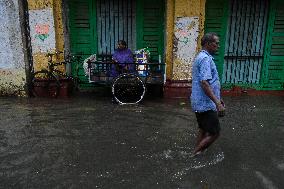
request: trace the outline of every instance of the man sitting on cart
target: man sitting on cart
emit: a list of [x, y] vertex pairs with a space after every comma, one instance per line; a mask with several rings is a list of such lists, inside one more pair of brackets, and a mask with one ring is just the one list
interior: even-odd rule
[[133, 54], [131, 50], [127, 48], [127, 45], [125, 41], [123, 40], [119, 40], [118, 43], [117, 48], [114, 53], [112, 57], [112, 62], [113, 60], [114, 65], [112, 65], [111, 74], [114, 78], [115, 77], [122, 73], [129, 72], [134, 72], [135, 68]]

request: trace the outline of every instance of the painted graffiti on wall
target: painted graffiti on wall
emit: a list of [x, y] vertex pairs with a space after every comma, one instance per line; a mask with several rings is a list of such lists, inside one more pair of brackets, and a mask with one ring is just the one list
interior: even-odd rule
[[181, 80], [191, 79], [191, 67], [196, 53], [197, 45], [197, 41], [199, 33], [199, 17], [181, 17], [176, 19], [175, 25], [174, 36], [174, 47], [173, 51], [174, 57], [173, 55], [174, 60], [173, 75], [174, 79]]
[[47, 24], [37, 24], [35, 27], [36, 34], [36, 38], [40, 39], [43, 43], [48, 37], [49, 35], [49, 25]]
[[53, 12], [51, 8], [47, 8], [49, 9], [35, 10], [31, 10], [29, 11], [30, 17], [31, 39], [32, 43], [33, 53], [37, 53], [39, 52], [43, 53], [51, 51], [56, 48], [55, 47], [55, 36], [54, 23]]

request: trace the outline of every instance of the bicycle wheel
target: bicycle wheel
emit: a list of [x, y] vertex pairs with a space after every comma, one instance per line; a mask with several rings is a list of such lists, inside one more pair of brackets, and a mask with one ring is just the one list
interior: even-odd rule
[[60, 89], [60, 83], [58, 79], [53, 75], [51, 74], [46, 70], [40, 70], [42, 71], [35, 72], [33, 76], [32, 83], [32, 95], [35, 97], [50, 97], [54, 98], [58, 97]]
[[115, 79], [112, 85], [112, 93], [114, 98], [118, 103], [123, 104], [135, 104], [140, 102], [143, 98], [145, 94], [146, 89], [144, 84], [142, 80], [139, 77], [134, 74], [122, 74]]

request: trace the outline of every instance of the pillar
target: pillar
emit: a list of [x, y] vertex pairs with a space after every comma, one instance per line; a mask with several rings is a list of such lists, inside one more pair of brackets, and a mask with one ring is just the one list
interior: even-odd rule
[[[47, 66], [48, 58], [45, 56], [49, 53], [53, 53], [57, 51], [62, 53], [64, 50], [64, 38], [62, 18], [62, 10], [61, 6], [62, 4], [62, 0], [28, 0], [29, 15], [30, 29], [30, 33], [32, 46], [33, 58], [34, 62], [33, 63], [35, 71], [39, 70]], [[58, 61], [62, 61], [64, 56], [63, 54], [58, 55], [60, 56], [55, 57]]]
[[167, 20], [166, 59], [166, 73], [167, 81], [165, 87], [165, 97], [187, 97], [190, 91], [191, 71], [193, 61], [196, 54], [201, 48], [200, 41], [201, 37], [204, 32], [205, 8], [205, 0], [194, 0], [190, 1], [186, 0], [167, 0]]

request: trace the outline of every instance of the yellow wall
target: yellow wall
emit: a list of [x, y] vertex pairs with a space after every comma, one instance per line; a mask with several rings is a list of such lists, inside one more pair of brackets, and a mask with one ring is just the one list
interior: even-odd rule
[[53, 0], [28, 0], [28, 6], [29, 10], [36, 10], [40, 9], [51, 8], [53, 3]]
[[[62, 12], [62, 7], [61, 9], [62, 0], [28, 0], [28, 6], [29, 10], [38, 10], [50, 8], [53, 10], [53, 15], [55, 34], [55, 49], [50, 53], [54, 53], [56, 51], [63, 52], [64, 50], [64, 35], [63, 31]], [[48, 59], [46, 56], [47, 53], [34, 53], [33, 56], [34, 63], [34, 67], [36, 71], [42, 68], [46, 68]], [[63, 60], [63, 54], [61, 54], [55, 58], [58, 60], [61, 61]]]
[[172, 68], [173, 64], [173, 42], [174, 32], [173, 34], [174, 29], [174, 25], [175, 9], [175, 1], [173, 0], [167, 0], [166, 11], [167, 18], [166, 19], [166, 49], [165, 47], [166, 53], [166, 75], [167, 79], [171, 79], [173, 70]]
[[[205, 0], [190, 0], [192, 1], [184, 0], [167, 0], [166, 3], [167, 8], [166, 11], [166, 58], [166, 65], [167, 63], [166, 71], [167, 79], [183, 80], [182, 74], [177, 73], [173, 74], [173, 67], [181, 63], [173, 59], [174, 35], [174, 25], [176, 18], [181, 17], [199, 17], [199, 33], [198, 44], [196, 52], [200, 49], [200, 38], [203, 34], [204, 29], [205, 11]], [[28, 0], [29, 6], [29, 10], [36, 10], [48, 8], [52, 8], [54, 16], [56, 47], [54, 50], [60, 51], [64, 51], [64, 39], [62, 17], [62, 10], [61, 8], [62, 0]], [[45, 53], [35, 53], [33, 59], [34, 57], [34, 64], [35, 70], [37, 70], [45, 66], [46, 68], [47, 58]], [[62, 60], [63, 56], [58, 58]]]
[[190, 0], [192, 1], [184, 0], [175, 0], [179, 3], [176, 3], [176, 6], [175, 17], [198, 16], [199, 18], [199, 29], [200, 33], [199, 34], [198, 47], [197, 51], [201, 49], [201, 37], [204, 33], [205, 12], [205, 6], [206, 0]]
[[167, 74], [167, 79], [176, 80], [184, 80], [182, 73], [172, 73], [174, 72], [173, 67], [177, 66], [182, 63], [178, 61], [173, 58], [174, 54], [173, 49], [174, 45], [174, 24], [177, 18], [182, 17], [199, 17], [199, 30], [197, 47], [196, 52], [201, 48], [200, 42], [200, 38], [203, 34], [204, 32], [205, 10], [205, 1], [207, 0], [190, 0], [192, 1], [184, 0], [167, 0], [167, 11], [166, 16], [167, 14], [166, 22], [167, 20], [166, 31], [167, 29], [166, 36], [166, 54]]

